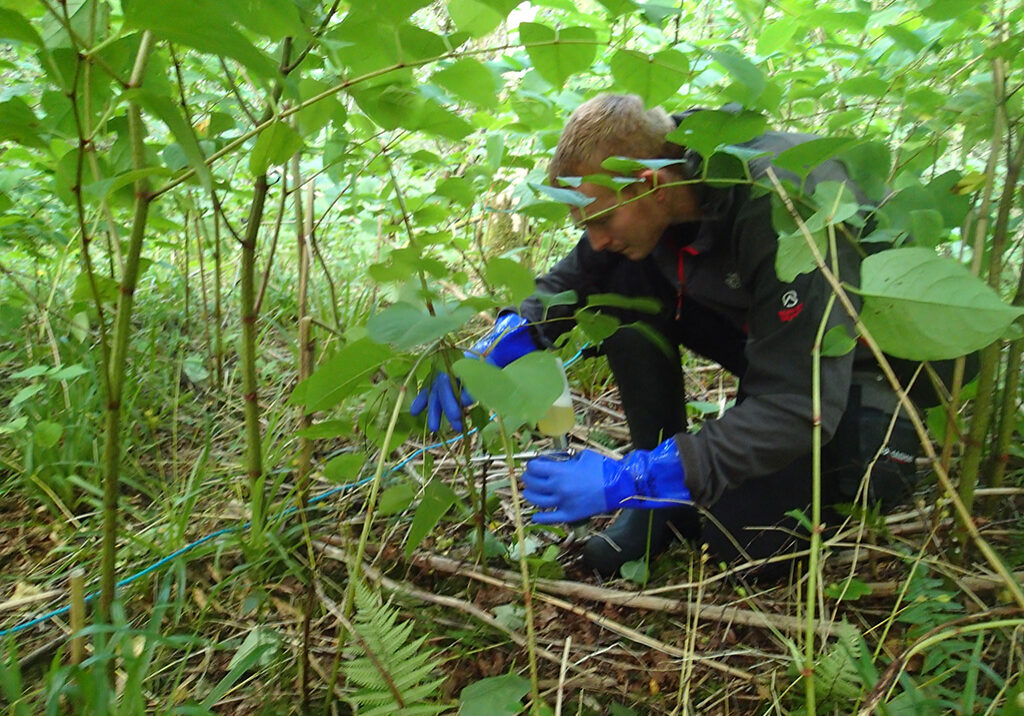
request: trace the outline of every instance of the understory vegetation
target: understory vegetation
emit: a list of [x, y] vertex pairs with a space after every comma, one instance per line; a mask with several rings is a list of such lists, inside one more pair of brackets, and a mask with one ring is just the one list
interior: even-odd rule
[[[1024, 7], [962, 0], [738, 0], [717, 2], [516, 0], [0, 0], [0, 677], [0, 706], [11, 714], [657, 714], [1023, 714], [1024, 412], [1021, 404]], [[776, 202], [780, 276], [830, 268], [838, 232], [872, 214], [861, 287], [837, 286], [836, 311], [853, 291], [865, 299], [857, 335], [821, 335], [816, 355], [846, 353], [858, 341], [903, 360], [898, 380], [928, 382], [933, 362], [974, 354], [938, 407], [914, 414], [926, 451], [915, 496], [891, 515], [850, 504], [846, 523], [819, 530], [812, 512], [806, 560], [788, 558], [788, 579], [756, 582], [745, 565], [720, 565], [697, 545], [679, 544], [655, 563], [633, 562], [604, 584], [580, 566], [580, 540], [568, 529], [533, 526], [515, 481], [525, 458], [553, 446], [533, 428], [562, 388], [556, 356], [565, 362], [577, 412], [569, 444], [621, 456], [630, 439], [606, 361], [594, 351], [619, 325], [597, 308], [622, 301], [607, 295], [582, 308], [565, 343], [501, 370], [459, 359], [501, 309], [532, 294], [534, 280], [578, 240], [567, 213], [579, 194], [545, 186], [546, 164], [569, 112], [599, 91], [633, 92], [669, 111], [737, 103], [743, 111], [698, 113], [681, 125], [679, 139], [703, 155], [704, 181], [748, 183], [746, 142], [769, 128], [821, 136], [777, 161], [799, 178], [828, 158], [842, 159], [871, 202], [864, 206], [837, 184], [803, 197], [798, 183], [764, 183]], [[464, 433], [434, 436], [408, 410], [413, 396], [437, 371], [454, 371], [477, 398]], [[735, 399], [735, 379], [716, 365], [683, 358], [693, 431]], [[615, 158], [605, 168], [626, 175], [646, 165]]]

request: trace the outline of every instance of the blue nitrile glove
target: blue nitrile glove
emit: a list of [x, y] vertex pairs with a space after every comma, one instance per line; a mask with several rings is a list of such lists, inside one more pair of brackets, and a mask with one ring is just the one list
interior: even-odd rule
[[[464, 353], [467, 358], [482, 358], [496, 367], [502, 368], [523, 356], [538, 349], [527, 328], [528, 322], [517, 314], [509, 312], [500, 316], [491, 331]], [[462, 390], [460, 398], [456, 398], [456, 388], [447, 372], [436, 375], [430, 385], [422, 389], [413, 401], [410, 411], [412, 415], [417, 416], [427, 409], [427, 426], [434, 433], [440, 429], [442, 413], [447, 418], [455, 431], [462, 431], [462, 407], [471, 405], [474, 401], [467, 391]]]
[[549, 511], [534, 513], [533, 521], [540, 524], [572, 522], [622, 507], [648, 509], [673, 507], [690, 500], [690, 494], [685, 484], [685, 472], [674, 438], [670, 438], [652, 450], [634, 450], [619, 461], [586, 449], [568, 460], [539, 457], [529, 462], [522, 477], [525, 486], [523, 497], [540, 509]]

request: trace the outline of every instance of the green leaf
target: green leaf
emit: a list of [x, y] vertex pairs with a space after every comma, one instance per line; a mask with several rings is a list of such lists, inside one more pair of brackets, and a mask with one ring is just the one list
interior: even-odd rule
[[49, 421], [42, 421], [37, 423], [34, 429], [34, 440], [36, 444], [44, 448], [52, 448], [59, 442], [63, 434], [64, 430], [63, 425]]
[[847, 354], [856, 347], [856, 341], [847, 334], [846, 326], [838, 325], [828, 330], [823, 338], [822, 344], [821, 355], [828, 357], [839, 357]]
[[[779, 235], [775, 264], [776, 274], [781, 282], [790, 283], [799, 275], [813, 271], [818, 267], [812, 251], [802, 231], [797, 231]], [[811, 233], [819, 252], [824, 256], [828, 250], [828, 238], [824, 231]]]
[[856, 138], [834, 137], [822, 137], [805, 142], [790, 148], [780, 153], [773, 162], [776, 167], [788, 170], [802, 177], [806, 177], [812, 170], [822, 163], [843, 151], [847, 150], [860, 141]]
[[327, 480], [335, 484], [343, 484], [357, 481], [360, 477], [360, 471], [365, 461], [365, 455], [359, 452], [343, 454], [329, 460], [324, 466], [324, 475]]
[[498, 105], [498, 83], [494, 74], [483, 64], [471, 58], [463, 58], [445, 67], [431, 76], [431, 80], [455, 95], [486, 109], [495, 109]]
[[0, 435], [9, 434], [21, 431], [26, 427], [28, 420], [28, 416], [21, 416], [4, 424], [0, 424]]
[[506, 674], [499, 676], [486, 678], [465, 687], [460, 694], [460, 716], [513, 716], [522, 712], [524, 707], [520, 700], [531, 690], [529, 681], [515, 674]]
[[616, 82], [624, 91], [640, 95], [647, 106], [655, 106], [672, 97], [687, 78], [689, 70], [689, 62], [686, 56], [675, 50], [665, 50], [651, 54], [630, 50], [619, 50], [612, 56], [609, 65]]
[[377, 510], [378, 514], [384, 516], [401, 513], [407, 509], [415, 499], [416, 491], [412, 485], [407, 483], [402, 483], [388, 488], [381, 494]]
[[502, 22], [507, 14], [504, 15], [496, 9], [476, 0], [448, 0], [447, 6], [449, 15], [459, 30], [467, 33], [476, 38], [482, 37], [494, 31]]
[[432, 479], [424, 489], [424, 494], [420, 504], [416, 509], [406, 542], [406, 556], [409, 558], [423, 540], [458, 500], [456, 493], [449, 486], [439, 479]]
[[206, 159], [191, 127], [186, 120], [179, 105], [172, 101], [169, 97], [142, 90], [130, 90], [125, 93], [127, 98], [145, 108], [166, 124], [181, 146], [190, 164], [195, 170], [204, 187], [208, 189], [212, 187], [212, 180]]
[[348, 434], [350, 430], [349, 424], [342, 420], [326, 420], [302, 429], [296, 433], [298, 437], [312, 440], [321, 439], [329, 439]]
[[25, 387], [18, 391], [12, 399], [8, 407], [13, 408], [30, 399], [44, 389], [45, 385], [44, 383], [37, 383]]
[[597, 51], [596, 33], [588, 27], [572, 27], [555, 30], [537, 23], [521, 23], [518, 28], [520, 40], [524, 45], [533, 64], [540, 75], [557, 88], [561, 88], [570, 75], [590, 69]]
[[834, 583], [827, 586], [824, 591], [827, 596], [833, 599], [838, 599], [842, 598], [845, 601], [855, 601], [864, 596], [870, 595], [873, 591], [870, 585], [854, 577], [851, 577], [840, 583]]
[[954, 358], [977, 350], [1000, 338], [1014, 320], [1024, 313], [1024, 308], [1006, 305], [989, 286], [952, 259], [941, 257], [926, 248], [903, 248], [884, 251], [868, 257], [862, 265], [863, 322], [885, 352], [896, 357], [921, 361]]
[[766, 19], [757, 40], [756, 53], [762, 57], [766, 57], [788, 46], [789, 41], [802, 25], [797, 19], [789, 17]]
[[0, 38], [28, 43], [41, 48], [44, 47], [42, 38], [32, 25], [24, 16], [10, 9], [0, 8]]
[[281, 644], [281, 635], [275, 630], [265, 627], [258, 627], [250, 631], [231, 659], [228, 666], [229, 670], [248, 664], [250, 668], [258, 663], [262, 666], [269, 666], [273, 661]]
[[40, 121], [30, 107], [19, 97], [14, 97], [4, 102], [0, 102], [0, 140], [10, 140], [28, 147], [43, 149], [47, 148], [47, 144], [38, 133], [42, 126]]
[[48, 365], [37, 364], [17, 372], [9, 376], [13, 379], [31, 379], [46, 374], [50, 369]]
[[649, 571], [646, 559], [638, 559], [623, 563], [620, 567], [620, 573], [623, 578], [638, 585], [645, 585], [649, 577]]
[[703, 157], [708, 158], [719, 146], [739, 144], [750, 140], [764, 133], [767, 128], [767, 119], [757, 112], [745, 111], [736, 114], [719, 110], [705, 110], [697, 112], [683, 119], [679, 126], [666, 136], [669, 141], [691, 148], [699, 153]]
[[633, 297], [612, 293], [601, 293], [588, 296], [586, 306], [591, 307], [597, 307], [601, 306], [612, 307], [655, 315], [661, 310], [661, 304], [656, 299], [644, 297]]
[[309, 411], [325, 410], [334, 406], [356, 391], [359, 387], [391, 354], [388, 348], [367, 338], [363, 338], [347, 345], [323, 364], [311, 376], [296, 387], [296, 394], [303, 386], [304, 396], [302, 402]]
[[422, 307], [402, 302], [395, 304], [372, 316], [366, 324], [370, 337], [379, 343], [390, 343], [400, 350], [408, 349], [420, 345], [433, 342], [464, 325], [475, 313], [474, 308], [467, 306], [457, 306], [453, 308], [444, 304], [435, 304], [436, 315], [432, 316]]
[[620, 325], [620, 321], [613, 316], [586, 309], [581, 309], [575, 312], [574, 318], [577, 324], [590, 341], [600, 343], [615, 333]]
[[92, 372], [81, 364], [74, 364], [61, 368], [48, 377], [52, 380], [70, 380]]
[[765, 90], [767, 80], [762, 70], [753, 63], [733, 50], [717, 50], [710, 53], [716, 62], [724, 67], [734, 80], [740, 84], [745, 90], [744, 97], [745, 103], [750, 104], [757, 100]]
[[257, 49], [234, 25], [235, 19], [232, 15], [234, 4], [225, 2], [209, 2], [205, 0], [123, 0], [122, 5], [127, 27], [151, 30], [157, 37], [207, 53], [233, 58], [251, 70], [264, 77], [277, 75], [277, 67], [268, 57]]
[[483, 360], [462, 359], [455, 362], [452, 367], [457, 377], [463, 381], [468, 391], [487, 408], [502, 417], [506, 422], [509, 429], [524, 423], [535, 424], [547, 411], [563, 390], [562, 373], [555, 355], [542, 351], [536, 351], [521, 358], [503, 369], [499, 369]]
[[532, 273], [519, 263], [510, 259], [502, 258], [495, 258], [488, 261], [485, 267], [485, 275], [490, 283], [508, 288], [510, 303], [518, 304], [531, 295], [535, 289], [535, 282]]
[[296, 131], [287, 123], [280, 121], [275, 121], [259, 135], [250, 155], [249, 166], [250, 171], [255, 177], [265, 174], [270, 166], [283, 164], [290, 160], [293, 155], [302, 149], [303, 141]]
[[531, 188], [540, 193], [557, 202], [567, 204], [574, 207], [581, 208], [593, 203], [596, 199], [574, 190], [533, 183], [527, 183]]
[[875, 201], [881, 200], [887, 189], [887, 183], [891, 168], [891, 154], [889, 148], [884, 142], [876, 141], [867, 141], [858, 144], [853, 148], [839, 152], [836, 158], [844, 164], [851, 178], [864, 193], [869, 198]]
[[294, 0], [245, 0], [237, 19], [247, 28], [274, 41], [279, 41], [287, 36], [300, 39], [309, 36], [306, 28], [300, 17], [298, 9], [295, 4]]

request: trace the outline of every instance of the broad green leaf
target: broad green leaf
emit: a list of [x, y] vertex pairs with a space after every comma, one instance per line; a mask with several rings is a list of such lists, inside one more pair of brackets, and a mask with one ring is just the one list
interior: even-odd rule
[[4, 424], [0, 424], [0, 435], [15, 433], [21, 431], [26, 427], [28, 420], [28, 416], [21, 416]]
[[[617, 156], [613, 156], [602, 161], [601, 167], [609, 171], [625, 175], [633, 174], [648, 169], [657, 170], [668, 166], [672, 166], [683, 163], [684, 159], [639, 159]], [[582, 176], [581, 181], [601, 184], [605, 180], [604, 185], [614, 189], [621, 189], [627, 184], [637, 181], [623, 178], [625, 177], [609, 177], [605, 175], [597, 174]]]
[[[798, 275], [810, 272], [818, 267], [812, 251], [803, 233], [798, 230], [794, 232], [779, 235], [775, 264], [776, 273], [780, 281], [787, 283], [792, 282]], [[811, 234], [821, 255], [825, 256], [828, 250], [828, 240], [824, 231], [819, 231]]]
[[574, 190], [540, 184], [529, 183], [529, 186], [538, 192], [557, 202], [563, 203], [575, 207], [582, 208], [594, 202], [595, 198], [589, 197], [582, 193]]
[[905, 248], [884, 251], [866, 258], [862, 265], [863, 321], [883, 350], [893, 356], [920, 361], [954, 358], [977, 350], [1000, 338], [1014, 320], [1024, 313], [1024, 308], [1006, 305], [991, 288], [954, 260], [938, 256], [932, 250], [923, 248]]
[[43, 41], [38, 32], [26, 18], [17, 12], [4, 8], [0, 8], [0, 38], [28, 43], [43, 48]]
[[931, 209], [913, 210], [909, 212], [910, 233], [916, 245], [926, 247], [934, 247], [948, 237], [948, 232], [944, 231], [944, 222], [941, 212]]
[[391, 356], [391, 351], [366, 337], [348, 344], [323, 364], [305, 381], [299, 385], [304, 387], [305, 393], [303, 401], [308, 411], [325, 410], [337, 404], [356, 391], [359, 386]]
[[324, 476], [331, 482], [335, 484], [342, 484], [357, 481], [360, 476], [360, 471], [366, 459], [364, 454], [360, 452], [342, 454], [328, 461], [324, 466]]
[[476, 200], [476, 192], [471, 182], [463, 177], [448, 177], [439, 181], [435, 187], [434, 192], [436, 195], [445, 197], [454, 201], [466, 207], [472, 206]]
[[616, 83], [626, 91], [640, 95], [647, 106], [655, 106], [673, 96], [688, 76], [689, 62], [686, 56], [675, 50], [665, 50], [651, 54], [630, 50], [619, 50], [612, 57], [609, 64]]
[[410, 557], [423, 540], [458, 500], [456, 493], [446, 484], [442, 480], [435, 478], [426, 485], [421, 503], [416, 509], [406, 542], [406, 556]]
[[431, 80], [455, 95], [484, 108], [493, 109], [498, 106], [498, 83], [493, 73], [483, 64], [476, 60], [469, 58], [463, 58], [433, 74]]
[[649, 577], [649, 571], [646, 559], [638, 559], [623, 563], [620, 567], [620, 573], [623, 578], [638, 585], [645, 585]]
[[755, 102], [765, 90], [767, 80], [761, 69], [749, 60], [732, 50], [717, 50], [710, 53], [716, 62], [724, 67], [733, 79], [745, 89], [745, 102], [749, 104]]
[[18, 391], [9, 403], [9, 407], [13, 408], [30, 399], [33, 397], [45, 388], [45, 383], [37, 383], [25, 387]]
[[382, 20], [394, 22], [408, 19], [414, 13], [429, 4], [431, 0], [389, 0], [389, 2], [383, 3], [376, 0], [355, 0], [351, 4], [353, 11], [366, 14]]
[[235, 27], [231, 3], [209, 2], [205, 0], [123, 0], [122, 5], [127, 26], [152, 31], [157, 37], [207, 53], [233, 58], [261, 76], [270, 77], [278, 72], [274, 62], [259, 50]]
[[172, 172], [164, 167], [153, 166], [127, 172], [111, 178], [94, 182], [83, 187], [82, 193], [84, 198], [94, 201], [98, 201], [111, 195], [124, 187], [134, 183], [135, 181], [153, 176], [160, 176], [165, 177], [170, 176]]
[[746, 111], [735, 113], [719, 110], [705, 110], [693, 114], [683, 119], [679, 126], [666, 136], [669, 141], [691, 148], [696, 151], [703, 157], [708, 158], [719, 146], [739, 144], [750, 140], [764, 133], [767, 127], [767, 121], [765, 117], [756, 112]]
[[620, 326], [620, 322], [616, 317], [586, 309], [580, 309], [574, 314], [574, 318], [579, 327], [591, 342], [600, 343], [615, 333]]
[[861, 140], [853, 138], [835, 137], [822, 137], [805, 142], [790, 148], [780, 153], [773, 162], [776, 167], [788, 170], [802, 177], [806, 177], [810, 172], [823, 162], [848, 149]]
[[501, 166], [505, 155], [505, 148], [504, 137], [499, 133], [490, 133], [486, 140], [487, 162], [491, 174], [496, 173]]
[[654, 315], [661, 311], [661, 304], [656, 299], [643, 297], [633, 297], [612, 293], [602, 293], [589, 296], [586, 303], [587, 307], [612, 307]]
[[132, 90], [125, 93], [126, 97], [145, 108], [165, 123], [174, 135], [203, 185], [208, 189], [212, 187], [212, 180], [206, 159], [191, 127], [186, 120], [179, 105], [172, 101], [169, 97], [141, 90]]
[[0, 140], [10, 140], [29, 147], [45, 149], [47, 144], [40, 135], [42, 124], [30, 107], [19, 97], [14, 97], [4, 102], [0, 102]]
[[531, 295], [536, 287], [533, 274], [519, 263], [513, 260], [499, 257], [489, 260], [485, 266], [485, 275], [490, 283], [508, 288], [510, 303], [518, 304]]
[[314, 440], [319, 439], [328, 439], [347, 434], [352, 430], [347, 422], [340, 420], [328, 420], [320, 422], [314, 424], [297, 432], [298, 437]]
[[598, 2], [608, 10], [613, 19], [633, 11], [637, 9], [638, 3], [633, 0], [598, 0]]
[[291, 126], [281, 121], [275, 121], [258, 136], [256, 143], [251, 152], [249, 160], [249, 170], [255, 176], [264, 175], [270, 166], [283, 164], [290, 160], [293, 155], [303, 148], [303, 140]]
[[503, 14], [491, 6], [476, 0], [448, 0], [447, 5], [448, 13], [457, 28], [477, 38], [485, 36], [495, 30], [505, 18]]
[[845, 326], [837, 325], [830, 329], [823, 338], [821, 351], [821, 355], [828, 357], [839, 357], [847, 354], [856, 347], [856, 341], [848, 334]]
[[[115, 280], [103, 275], [93, 275], [100, 302], [105, 303], [115, 303], [120, 293], [120, 284]], [[82, 273], [77, 277], [72, 297], [75, 301], [83, 301], [93, 305], [94, 299], [90, 280], [88, 274]]]
[[448, 110], [435, 101], [427, 98], [422, 104], [418, 123], [413, 127], [407, 127], [450, 140], [458, 142], [474, 131], [474, 127], [460, 116]]
[[855, 601], [864, 596], [870, 595], [873, 591], [872, 587], [868, 584], [854, 577], [850, 577], [842, 582], [834, 583], [827, 586], [824, 591], [825, 595], [833, 599], [837, 599], [841, 598], [845, 601]]
[[410, 484], [406, 483], [402, 483], [388, 488], [382, 492], [377, 509], [378, 514], [385, 516], [399, 513], [404, 511], [411, 505], [415, 498], [416, 494], [416, 489]]
[[461, 359], [453, 364], [453, 371], [464, 383], [468, 391], [486, 407], [504, 418], [509, 429], [524, 423], [536, 423], [547, 411], [563, 390], [562, 372], [555, 356], [542, 350], [525, 355], [502, 370], [484, 361], [468, 359]]
[[597, 47], [596, 35], [592, 29], [584, 27], [572, 27], [555, 30], [537, 23], [521, 23], [518, 28], [520, 41], [525, 47], [534, 66], [541, 76], [557, 88], [561, 88], [570, 75], [589, 69], [595, 58]]
[[465, 687], [460, 694], [460, 716], [513, 716], [523, 711], [522, 698], [531, 690], [529, 681], [515, 674], [505, 674], [500, 676], [486, 678]]
[[881, 200], [887, 190], [886, 186], [891, 169], [891, 154], [887, 145], [879, 141], [867, 141], [858, 144], [854, 147], [840, 152], [836, 155], [837, 159], [844, 164], [851, 178], [864, 193], [869, 198], [875, 201]]
[[863, 95], [878, 98], [884, 97], [890, 91], [890, 83], [884, 80], [876, 74], [872, 73], [840, 82], [837, 88], [840, 93], [849, 96], [858, 96]]
[[63, 434], [64, 430], [63, 426], [57, 423], [50, 421], [41, 421], [35, 425], [33, 438], [36, 444], [44, 448], [52, 448], [59, 442]]
[[92, 371], [80, 364], [73, 364], [61, 368], [49, 376], [49, 379], [59, 381], [70, 380], [88, 374]]
[[50, 367], [42, 364], [37, 364], [17, 372], [10, 376], [12, 379], [31, 379], [46, 374], [50, 369]]
[[298, 8], [293, 0], [245, 0], [238, 18], [239, 22], [249, 29], [274, 41], [278, 41], [288, 36], [299, 39], [309, 36], [306, 28], [300, 17]]
[[[300, 132], [305, 137], [309, 138], [314, 137], [334, 119], [337, 126], [344, 123], [345, 109], [335, 95], [320, 99], [298, 112], [297, 117]], [[299, 84], [299, 94], [303, 102], [319, 95], [333, 87], [330, 83], [305, 77]]]
[[464, 325], [475, 313], [473, 308], [465, 306], [448, 307], [442, 304], [435, 304], [436, 315], [431, 316], [422, 307], [403, 302], [399, 302], [372, 316], [366, 324], [370, 337], [379, 343], [391, 343], [398, 349], [403, 350], [427, 343], [433, 342]]
[[796, 18], [788, 17], [765, 19], [763, 26], [756, 45], [756, 53], [764, 58], [787, 47], [789, 42], [800, 26], [800, 22]]

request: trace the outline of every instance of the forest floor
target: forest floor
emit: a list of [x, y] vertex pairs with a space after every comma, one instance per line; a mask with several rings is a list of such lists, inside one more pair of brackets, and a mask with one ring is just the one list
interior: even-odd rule
[[[603, 581], [580, 563], [581, 542], [557, 530], [529, 529], [528, 556], [537, 578], [531, 600], [542, 698], [558, 712], [588, 714], [733, 714], [800, 713], [806, 696], [798, 665], [807, 632], [805, 562], [793, 559], [785, 579], [753, 581], [749, 568], [717, 564], [696, 546], [679, 541], [645, 573]], [[813, 628], [817, 642], [816, 695], [820, 713], [852, 713], [871, 693], [894, 705], [893, 713], [950, 713], [966, 688], [980, 714], [1008, 693], [1024, 656], [1019, 629], [982, 631], [941, 640], [930, 650], [904, 658], [916, 643], [939, 632], [1015, 614], [988, 569], [960, 558], [951, 520], [927, 479], [914, 498], [893, 515], [852, 520], [827, 540]], [[196, 644], [168, 650], [156, 660], [148, 687], [155, 710], [186, 702], [224, 679], [248, 636], [258, 631], [278, 641], [276, 655], [217, 701], [216, 713], [322, 713], [327, 683], [341, 698], [349, 692], [336, 672], [339, 606], [343, 601], [364, 516], [363, 489], [338, 492], [304, 513], [271, 518], [261, 551], [240, 528], [199, 548], [119, 593], [130, 622], [143, 625], [158, 601], [175, 605], [162, 619], [162, 633], [194, 635]], [[454, 510], [407, 556], [405, 546], [413, 510], [376, 518], [361, 573], [423, 633], [439, 658], [443, 696], [455, 701], [464, 688], [484, 678], [514, 672], [527, 677], [529, 647], [518, 561], [508, 555], [516, 542], [508, 466], [499, 458], [477, 464], [473, 479], [490, 493], [486, 558], [479, 558], [474, 515]], [[200, 441], [203, 409], [215, 407], [198, 396], [183, 409], [175, 432], [145, 428], [155, 450], [136, 459], [167, 480], [163, 493], [131, 489], [124, 495], [126, 532], [133, 536], [122, 551], [121, 577], [136, 572], [182, 543], [240, 523], [247, 516], [238, 483], [219, 490], [175, 489], [203, 466], [202, 479], [210, 486], [222, 485], [238, 456], [206, 454]], [[0, 541], [0, 630], [66, 603], [65, 579], [72, 565], [95, 565], [98, 521], [89, 513], [58, 515], [10, 490], [0, 497], [0, 521], [7, 539]], [[576, 394], [577, 418], [570, 444], [612, 453], [628, 451], [628, 433], [614, 390], [599, 381], [592, 395]], [[1020, 553], [1022, 490], [1010, 489], [981, 499], [989, 512], [977, 517], [984, 534], [1002, 553]], [[25, 682], [43, 673], [71, 631], [64, 615], [17, 634], [17, 656]], [[732, 382], [711, 366], [687, 370], [688, 390], [702, 413], [724, 408], [733, 393]], [[392, 478], [421, 480], [427, 469], [465, 495], [452, 448], [439, 446], [409, 464]], [[241, 431], [240, 417], [220, 406], [217, 418], [220, 432]], [[425, 448], [410, 441], [395, 452], [396, 460]], [[316, 585], [302, 583], [311, 561], [316, 564]], [[283, 470], [277, 493], [289, 494], [288, 472]], [[611, 517], [593, 519], [590, 530], [599, 530]], [[310, 495], [331, 487], [327, 482], [311, 486]], [[310, 665], [304, 677], [298, 665], [304, 657]], [[547, 449], [541, 437], [529, 447]]]

